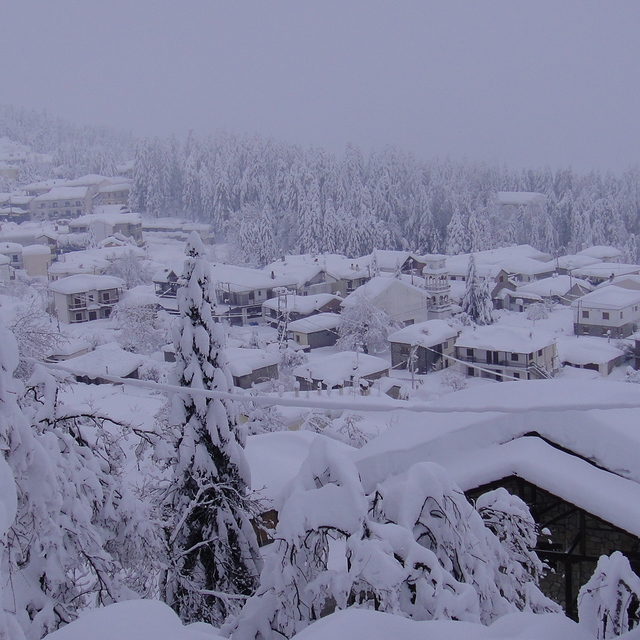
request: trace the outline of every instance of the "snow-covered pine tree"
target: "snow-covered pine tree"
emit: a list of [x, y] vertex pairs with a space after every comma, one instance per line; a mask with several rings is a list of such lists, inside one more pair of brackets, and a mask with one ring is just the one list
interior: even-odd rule
[[636, 627], [640, 622], [640, 579], [632, 570], [628, 560], [620, 551], [615, 551], [609, 556], [601, 556], [591, 579], [581, 588], [578, 598], [578, 610], [580, 623], [592, 632], [597, 640], [606, 640], [619, 636]]
[[487, 283], [478, 277], [474, 254], [470, 254], [465, 286], [465, 292], [462, 301], [462, 309], [476, 324], [485, 325], [491, 324], [495, 321], [492, 304], [491, 295]]
[[[255, 591], [260, 570], [260, 561], [255, 533], [250, 520], [253, 504], [248, 496], [249, 472], [243, 449], [243, 436], [238, 427], [234, 408], [225, 401], [186, 392], [175, 396], [172, 420], [179, 430], [174, 476], [167, 502], [170, 520], [167, 525], [167, 539], [170, 562], [165, 583], [165, 598], [185, 622], [204, 621], [219, 625]], [[174, 338], [176, 353], [175, 383], [190, 389], [228, 392], [231, 387], [230, 375], [223, 362], [221, 353], [224, 337], [222, 325], [214, 323], [214, 293], [203, 245], [197, 233], [193, 232], [188, 241], [184, 275], [184, 286], [179, 289], [178, 300], [180, 319]]]

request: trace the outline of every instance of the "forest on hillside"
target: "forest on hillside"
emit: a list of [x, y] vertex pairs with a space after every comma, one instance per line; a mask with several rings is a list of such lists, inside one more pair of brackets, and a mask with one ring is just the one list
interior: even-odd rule
[[[235, 243], [238, 262], [262, 265], [284, 253], [341, 253], [353, 257], [369, 253], [374, 247], [455, 254], [525, 242], [554, 255], [572, 253], [588, 246], [607, 244], [621, 249], [627, 261], [638, 261], [637, 236], [640, 230], [640, 170], [636, 166], [619, 175], [598, 173], [578, 174], [569, 168], [554, 170], [545, 168], [516, 171], [503, 166], [442, 159], [423, 160], [391, 147], [367, 155], [351, 144], [340, 157], [320, 148], [305, 148], [258, 136], [242, 136], [224, 132], [203, 139], [191, 133], [183, 142], [174, 137], [135, 140], [131, 135], [104, 128], [77, 127], [58, 118], [6, 106], [0, 109], [0, 134], [32, 147], [34, 151], [51, 153], [69, 178], [91, 172], [112, 175], [117, 163], [135, 156], [134, 180], [130, 203], [131, 209], [154, 216], [179, 215], [213, 224], [218, 235]], [[517, 207], [506, 216], [495, 195], [500, 191], [527, 191], [545, 194], [545, 205]]]

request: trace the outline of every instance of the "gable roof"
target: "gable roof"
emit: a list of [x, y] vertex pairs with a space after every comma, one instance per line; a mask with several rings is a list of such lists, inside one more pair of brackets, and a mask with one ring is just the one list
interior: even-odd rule
[[402, 473], [415, 462], [434, 461], [447, 468], [465, 491], [515, 474], [571, 503], [635, 535], [640, 536], [640, 445], [637, 418], [640, 405], [640, 386], [622, 382], [558, 379], [523, 383], [509, 382], [482, 385], [445, 396], [432, 405], [433, 412], [419, 417], [409, 412], [398, 412], [398, 423], [354, 453], [366, 490], [371, 490], [388, 476]]

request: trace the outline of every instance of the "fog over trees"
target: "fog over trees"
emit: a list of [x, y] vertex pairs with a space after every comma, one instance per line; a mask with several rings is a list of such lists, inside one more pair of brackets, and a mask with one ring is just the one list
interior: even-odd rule
[[[48, 116], [5, 106], [0, 109], [0, 134], [53, 155], [54, 164], [63, 164], [66, 178], [90, 172], [112, 174], [117, 163], [135, 157], [134, 183], [130, 202], [132, 210], [156, 216], [177, 214], [212, 223], [220, 236], [236, 240], [254, 237], [250, 253], [262, 264], [284, 252], [337, 252], [353, 257], [368, 253], [374, 248], [403, 249], [454, 254], [525, 242], [541, 250], [560, 255], [594, 245], [608, 244], [623, 250], [625, 260], [636, 261], [640, 211], [640, 171], [636, 166], [619, 175], [596, 173], [578, 174], [569, 168], [553, 170], [547, 167], [517, 171], [501, 166], [443, 159], [423, 160], [390, 146], [366, 156], [356, 146], [348, 146], [340, 158], [320, 148], [306, 148], [256, 136], [241, 136], [223, 132], [204, 140], [191, 133], [184, 142], [172, 137], [136, 140], [132, 136], [103, 128], [75, 127]], [[526, 191], [543, 193], [545, 203], [509, 208], [508, 216], [496, 199], [498, 191]]]

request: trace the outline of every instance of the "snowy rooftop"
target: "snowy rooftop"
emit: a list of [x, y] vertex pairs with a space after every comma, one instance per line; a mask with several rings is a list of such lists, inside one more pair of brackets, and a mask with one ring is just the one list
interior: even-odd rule
[[337, 279], [350, 279], [370, 276], [370, 265], [371, 255], [353, 259], [337, 254], [320, 254], [318, 255], [306, 254], [300, 255], [286, 255], [283, 260], [276, 261], [265, 267], [264, 271], [268, 273], [272, 270], [278, 273], [277, 269], [284, 269], [277, 264], [285, 265], [287, 275], [294, 275], [296, 267], [302, 269], [307, 267], [320, 268], [325, 270], [331, 275]]
[[600, 364], [607, 363], [623, 355], [622, 351], [606, 340], [602, 338], [586, 336], [560, 336], [557, 341], [558, 356], [561, 362], [566, 362], [577, 365], [593, 364]]
[[333, 313], [320, 313], [307, 318], [302, 318], [288, 323], [288, 328], [290, 331], [304, 333], [312, 333], [318, 331], [336, 329], [340, 323], [340, 315]]
[[[81, 216], [70, 222], [70, 226], [76, 226], [89, 225], [95, 222], [105, 222], [111, 224], [124, 223], [137, 224], [141, 224], [141, 216], [137, 213], [125, 213], [115, 212], [110, 214], [106, 213], [96, 214], [88, 214]], [[115, 207], [119, 207], [121, 205], [114, 205]]]
[[640, 304], [640, 291], [621, 287], [614, 285], [608, 285], [592, 292], [572, 302], [572, 308], [585, 307], [593, 307], [607, 309], [615, 309], [627, 307], [633, 305]]
[[435, 319], [407, 326], [389, 335], [388, 340], [392, 342], [424, 346], [432, 346], [454, 338], [458, 336], [459, 331], [449, 325], [445, 320]]
[[71, 199], [84, 199], [88, 191], [88, 187], [78, 186], [63, 186], [52, 188], [48, 193], [42, 194], [33, 199], [38, 202]]
[[226, 291], [237, 292], [245, 292], [260, 289], [272, 289], [276, 287], [296, 286], [296, 279], [289, 277], [277, 277], [271, 278], [269, 274], [260, 270], [237, 266], [217, 263], [211, 265], [211, 272], [213, 281], [222, 289]]
[[605, 278], [613, 276], [619, 276], [629, 274], [636, 274], [640, 273], [640, 265], [624, 264], [606, 262], [602, 262], [575, 269], [573, 273], [575, 276], [583, 278]]
[[427, 296], [425, 290], [415, 285], [411, 284], [404, 279], [398, 279], [391, 276], [376, 276], [347, 296], [342, 302], [342, 306], [347, 307], [352, 306], [357, 303], [363, 294], [368, 299], [372, 301], [384, 292], [391, 288], [405, 288], [425, 298], [425, 305]]
[[571, 270], [584, 267], [602, 262], [599, 258], [584, 254], [580, 254], [576, 255], [568, 255], [557, 258], [554, 262], [558, 268]]
[[538, 295], [542, 297], [557, 296], [563, 296], [567, 294], [573, 286], [579, 285], [590, 291], [594, 288], [587, 281], [565, 275], [556, 275], [558, 276], [546, 278], [525, 284], [517, 288], [513, 295], [516, 295], [521, 293]]
[[269, 353], [261, 349], [257, 349], [234, 347], [228, 347], [223, 350], [228, 362], [228, 367], [232, 375], [237, 377], [247, 375], [258, 369], [278, 364], [281, 356], [277, 353]]
[[143, 363], [144, 359], [140, 356], [121, 349], [114, 345], [106, 345], [95, 349], [95, 350], [64, 362], [64, 367], [71, 370], [76, 375], [86, 375], [93, 378], [102, 375], [108, 375], [118, 377], [125, 377], [129, 375]]
[[294, 376], [306, 379], [320, 380], [329, 385], [337, 385], [343, 382], [375, 374], [389, 369], [389, 363], [385, 360], [376, 356], [348, 351], [342, 351], [296, 367], [293, 371]]
[[[355, 454], [366, 489], [371, 489], [388, 475], [402, 473], [413, 463], [428, 460], [437, 462], [452, 472], [455, 480], [464, 490], [515, 474], [636, 535], [640, 535], [640, 472], [637, 461], [640, 451], [640, 434], [637, 428], [640, 386], [621, 382], [559, 379], [521, 383], [507, 382], [481, 386], [450, 394], [432, 404], [433, 412], [419, 418], [402, 411], [398, 415], [398, 422]], [[575, 454], [564, 452], [534, 437], [522, 437], [534, 433]]]
[[[339, 296], [327, 293], [305, 296], [297, 295], [286, 295], [280, 302], [281, 307], [288, 311], [308, 315], [333, 301], [338, 302], [342, 300]], [[279, 303], [279, 298], [272, 298], [262, 303], [265, 308], [277, 310]], [[286, 299], [286, 307], [285, 304], [285, 297]]]
[[522, 258], [508, 259], [501, 263], [501, 267], [508, 273], [512, 274], [535, 275], [546, 273], [552, 273], [555, 269], [555, 262], [542, 262], [533, 258], [521, 257]]
[[577, 255], [590, 257], [605, 261], [614, 258], [618, 258], [622, 256], [622, 252], [614, 247], [610, 246], [604, 246], [600, 245], [587, 248], [577, 253]]
[[22, 252], [23, 256], [30, 255], [51, 255], [51, 251], [49, 246], [41, 244], [34, 244], [23, 247]]
[[456, 341], [456, 347], [480, 349], [518, 353], [531, 353], [554, 343], [555, 339], [553, 335], [539, 330], [501, 325], [491, 325], [465, 329]]
[[12, 242], [0, 242], [0, 253], [22, 253], [24, 247], [20, 244]]
[[379, 268], [388, 271], [393, 271], [400, 267], [410, 258], [412, 258], [416, 261], [423, 262], [422, 258], [416, 254], [407, 251], [385, 250], [375, 249], [370, 256], [370, 262], [376, 261]]
[[67, 294], [81, 293], [91, 291], [124, 288], [124, 282], [119, 278], [101, 275], [82, 274], [78, 275], [74, 275], [63, 278], [49, 284], [51, 290], [58, 293]]
[[129, 191], [131, 188], [131, 182], [124, 181], [109, 185], [106, 185], [99, 188], [98, 193], [109, 193], [121, 191]]

